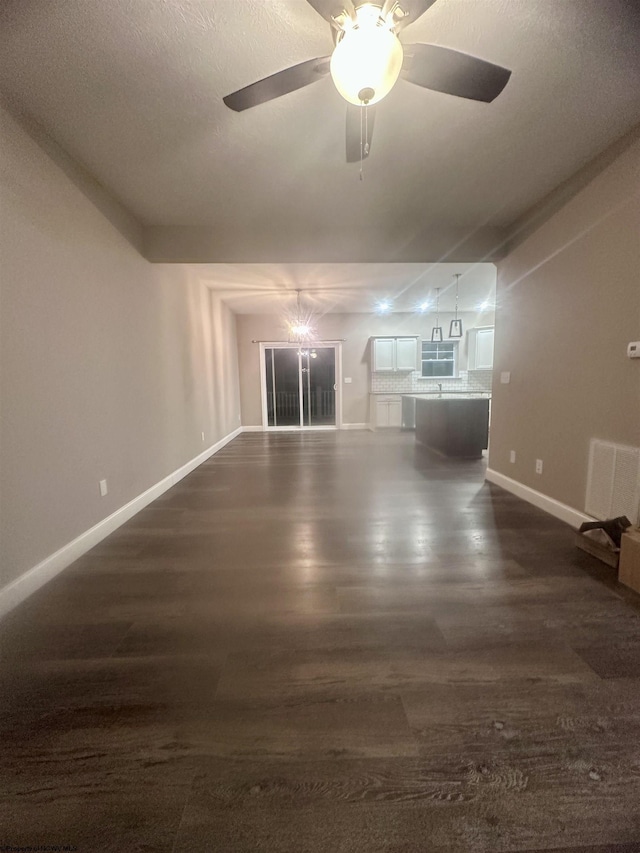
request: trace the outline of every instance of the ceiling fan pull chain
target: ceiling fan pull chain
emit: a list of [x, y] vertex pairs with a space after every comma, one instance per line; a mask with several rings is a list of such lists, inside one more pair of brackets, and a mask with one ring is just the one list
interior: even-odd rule
[[368, 96], [361, 99], [360, 114], [360, 169], [359, 180], [363, 180], [363, 159], [368, 156], [369, 152], [368, 131], [368, 118], [369, 90], [363, 89], [361, 95], [365, 94]]
[[368, 129], [368, 103], [366, 103], [364, 108], [365, 112], [365, 128], [364, 149], [364, 157], [368, 156], [369, 152]]

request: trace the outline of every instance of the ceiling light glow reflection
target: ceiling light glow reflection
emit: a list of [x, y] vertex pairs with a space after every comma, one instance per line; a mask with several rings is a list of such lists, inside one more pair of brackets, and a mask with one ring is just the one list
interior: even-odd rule
[[311, 334], [311, 328], [307, 325], [295, 325], [290, 327], [290, 330], [293, 335], [300, 336], [305, 336]]

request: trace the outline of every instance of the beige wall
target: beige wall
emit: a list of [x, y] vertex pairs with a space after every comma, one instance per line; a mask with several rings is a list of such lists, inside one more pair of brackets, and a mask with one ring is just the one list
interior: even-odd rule
[[[342, 348], [343, 376], [352, 378], [351, 384], [342, 384], [343, 424], [369, 424], [369, 380], [370, 336], [393, 335], [418, 335], [429, 340], [434, 322], [433, 316], [403, 313], [384, 316], [373, 314], [327, 314], [318, 320], [316, 327], [317, 338], [321, 340], [343, 340]], [[240, 373], [240, 383], [243, 425], [260, 425], [261, 421], [259, 346], [251, 340], [287, 341], [287, 330], [282, 318], [276, 315], [237, 315], [237, 333]], [[492, 325], [494, 320], [494, 313], [475, 314], [470, 312], [460, 314], [465, 330], [478, 325]], [[460, 352], [460, 369], [467, 369], [466, 337]], [[453, 314], [441, 313], [439, 322], [447, 332]]]
[[[150, 265], [8, 114], [0, 112], [0, 389], [1, 411], [0, 458], [0, 589], [239, 426], [239, 405], [235, 319], [197, 279], [197, 269]], [[97, 481], [106, 477], [110, 494], [101, 499]]]
[[[578, 510], [584, 511], [589, 442], [592, 437], [640, 447], [640, 361], [626, 358], [627, 342], [640, 339], [640, 142], [635, 142], [498, 265], [498, 298], [490, 454], [489, 467]], [[511, 371], [511, 384], [500, 384], [500, 371]], [[543, 475], [534, 474], [535, 458], [544, 460]], [[517, 464], [509, 464], [509, 450], [517, 451]]]
[[252, 223], [251, 241], [247, 241], [245, 231], [239, 230], [231, 219], [223, 228], [159, 225], [145, 227], [143, 237], [146, 257], [154, 262], [220, 263], [383, 263], [389, 260], [422, 263], [456, 262], [464, 263], [493, 261], [502, 255], [507, 229], [491, 226], [471, 227], [423, 226], [412, 212], [408, 212], [406, 218], [388, 217], [383, 232], [371, 227], [366, 218], [355, 217], [349, 229], [337, 228], [332, 222], [310, 223], [307, 216], [300, 217], [297, 226], [293, 227], [289, 217], [285, 222], [280, 214], [285, 207], [274, 204], [270, 215]]

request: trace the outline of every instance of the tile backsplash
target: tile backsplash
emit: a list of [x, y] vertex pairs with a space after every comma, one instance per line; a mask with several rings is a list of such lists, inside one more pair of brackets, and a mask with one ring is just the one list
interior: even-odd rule
[[444, 379], [423, 379], [418, 371], [407, 373], [371, 373], [371, 382], [370, 389], [371, 393], [409, 394], [418, 393], [425, 393], [439, 390], [438, 384], [442, 383], [442, 391], [467, 392], [490, 392], [492, 383], [492, 370], [461, 371], [457, 378]]

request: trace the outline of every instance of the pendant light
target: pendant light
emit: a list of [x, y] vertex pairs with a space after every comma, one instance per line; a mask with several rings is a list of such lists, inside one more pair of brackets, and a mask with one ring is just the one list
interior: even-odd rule
[[297, 343], [308, 341], [313, 337], [314, 331], [312, 324], [312, 314], [303, 312], [301, 301], [301, 290], [296, 288], [297, 297], [295, 315], [288, 320], [289, 341]]
[[462, 324], [462, 320], [458, 318], [458, 307], [459, 285], [459, 279], [461, 274], [455, 274], [456, 283], [455, 302], [455, 319], [450, 322], [449, 338], [462, 338], [463, 334]]
[[432, 342], [443, 342], [443, 335], [442, 328], [439, 324], [439, 298], [440, 288], [436, 288], [436, 325], [432, 328], [431, 339]]

